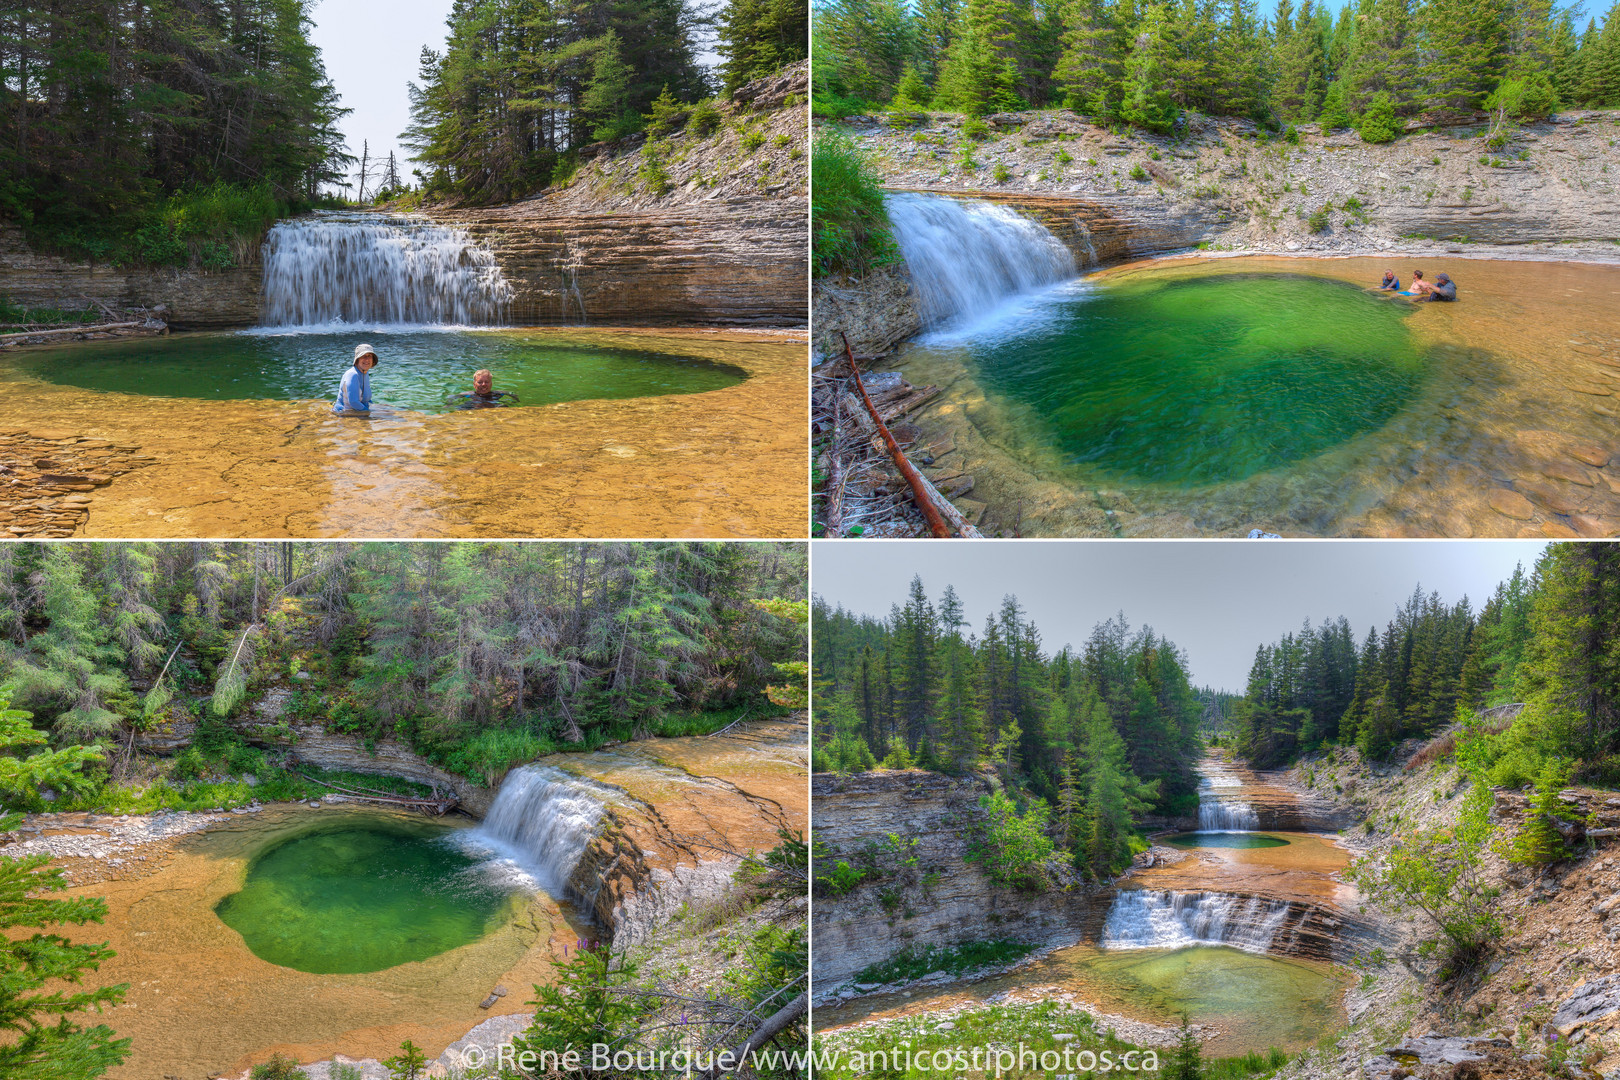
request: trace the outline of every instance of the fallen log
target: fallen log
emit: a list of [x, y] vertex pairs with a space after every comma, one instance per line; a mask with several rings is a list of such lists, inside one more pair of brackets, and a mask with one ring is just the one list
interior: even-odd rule
[[145, 321], [132, 321], [132, 322], [89, 324], [59, 329], [24, 332], [0, 335], [0, 343], [6, 343], [16, 340], [65, 334], [89, 333], [109, 330], [141, 327], [145, 325]]
[[956, 535], [969, 538], [982, 538], [982, 534], [912, 465], [873, 406], [865, 388], [846, 335], [842, 334], [849, 363], [861, 397], [893, 461], [912, 489], [915, 502], [927, 521], [933, 535], [938, 538], [950, 537], [954, 526]]

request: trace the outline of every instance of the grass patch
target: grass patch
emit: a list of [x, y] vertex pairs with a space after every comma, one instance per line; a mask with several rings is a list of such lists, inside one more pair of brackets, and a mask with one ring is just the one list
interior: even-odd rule
[[825, 131], [816, 137], [811, 161], [813, 274], [818, 277], [836, 273], [862, 274], [874, 268], [900, 260], [884, 207], [880, 181], [850, 137], [838, 131]]
[[955, 977], [976, 970], [1010, 964], [1027, 955], [1034, 949], [1034, 945], [1012, 939], [1000, 939], [991, 941], [976, 941], [942, 948], [913, 946], [896, 954], [885, 961], [869, 966], [857, 974], [853, 981], [860, 983], [888, 983], [912, 980], [936, 972], [945, 972]]
[[[51, 809], [112, 814], [147, 814], [163, 811], [188, 811], [227, 810], [256, 803], [311, 800], [333, 793], [332, 789], [293, 772], [260, 764], [254, 775], [258, 784], [251, 786], [238, 777], [210, 772], [202, 776], [187, 776], [191, 762], [184, 753], [177, 758], [171, 776], [145, 784], [106, 786], [89, 796], [61, 802]], [[424, 799], [431, 793], [426, 786], [393, 777], [303, 766], [299, 772], [344, 786]]]

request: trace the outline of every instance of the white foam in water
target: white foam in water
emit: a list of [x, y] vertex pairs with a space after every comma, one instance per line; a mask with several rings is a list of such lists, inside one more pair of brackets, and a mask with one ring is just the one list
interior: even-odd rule
[[896, 242], [910, 270], [925, 326], [934, 327], [947, 323], [960, 327], [990, 315], [1010, 297], [1074, 278], [1076, 269], [1072, 254], [1048, 229], [1010, 208], [985, 202], [905, 193], [889, 195], [885, 204]]
[[1132, 889], [1121, 891], [1109, 910], [1102, 937], [1103, 948], [1177, 948], [1196, 945], [1224, 945], [1255, 953], [1267, 953], [1278, 929], [1284, 924], [1291, 909], [1287, 902], [1203, 892], [1187, 893], [1159, 890]]
[[592, 898], [570, 895], [569, 882], [579, 861], [603, 817], [606, 800], [603, 793], [594, 790], [590, 784], [553, 767], [531, 765], [512, 770], [506, 777], [485, 820], [475, 829], [456, 834], [469, 849], [495, 857], [490, 872], [499, 878], [521, 883], [524, 874], [553, 896], [589, 903]]
[[1200, 777], [1198, 828], [1200, 832], [1252, 832], [1259, 828], [1258, 815], [1249, 803], [1234, 797], [1214, 793], [1214, 789], [1240, 787], [1242, 782], [1237, 776], [1216, 766], [1206, 766], [1204, 774]]
[[465, 230], [394, 217], [350, 214], [319, 214], [279, 223], [270, 230], [264, 246], [264, 322], [267, 327], [315, 332], [490, 325], [499, 323], [514, 293], [489, 250], [474, 242]]

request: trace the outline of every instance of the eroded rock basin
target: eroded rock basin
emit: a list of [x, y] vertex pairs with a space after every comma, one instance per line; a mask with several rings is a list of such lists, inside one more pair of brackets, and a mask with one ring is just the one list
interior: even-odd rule
[[[142, 1080], [163, 1075], [188, 1080], [242, 1070], [277, 1051], [308, 1062], [340, 1053], [356, 1057], [389, 1057], [407, 1037], [434, 1055], [490, 1015], [523, 1012], [529, 986], [551, 981], [552, 962], [590, 930], [577, 913], [540, 892], [513, 898], [485, 933], [468, 943], [419, 960], [360, 974], [314, 974], [262, 960], [214, 910], [221, 901], [242, 889], [248, 866], [257, 855], [319, 827], [372, 826], [419, 828], [422, 818], [348, 805], [279, 804], [250, 814], [230, 815], [209, 828], [158, 848], [146, 846], [144, 863], [127, 860], [115, 875], [67, 894], [106, 897], [106, 923], [71, 930], [74, 940], [107, 941], [117, 954], [97, 972], [98, 984], [129, 983], [125, 1003], [105, 1014], [105, 1022], [133, 1042], [127, 1062], [106, 1074], [113, 1080]], [[514, 990], [485, 1011], [477, 1005], [499, 983]]]
[[[1422, 266], [1430, 278], [1443, 269], [1459, 281], [1459, 303], [1420, 305], [1400, 319], [1398, 367], [1367, 381], [1352, 355], [1328, 357], [1334, 366], [1318, 379], [1298, 364], [1280, 369], [1282, 379], [1299, 377], [1313, 423], [1299, 447], [1277, 450], [1257, 428], [1301, 423], [1286, 393], [1258, 412], [1237, 410], [1177, 448], [1171, 435], [1127, 451], [1138, 403], [1116, 410], [1115, 441], [1073, 424], [1049, 393], [1069, 375], [1038, 364], [1018, 380], [995, 357], [1025, 363], [1016, 315], [1005, 322], [1004, 336], [989, 343], [920, 339], [900, 352], [898, 366], [913, 385], [938, 384], [945, 392], [914, 418], [921, 433], [915, 452], [935, 457], [934, 473], [973, 475], [972, 500], [985, 503], [984, 519], [1029, 535], [1242, 536], [1252, 529], [1302, 536], [1611, 536], [1620, 531], [1620, 267], [1459, 259]], [[1385, 258], [1194, 257], [1125, 265], [1090, 277], [1087, 284], [1103, 296], [1194, 279], [1315, 278], [1361, 286], [1375, 284], [1387, 266], [1410, 278], [1407, 262]], [[1197, 395], [1179, 404], [1157, 400], [1167, 432], [1184, 423], [1202, 423]], [[1166, 370], [1164, 394], [1174, 398], [1187, 374]], [[1219, 442], [1206, 459], [1196, 453], [1199, 438]], [[1199, 341], [1186, 350], [1214, 349], [1215, 341]], [[1158, 398], [1147, 385], [1137, 397]], [[1368, 338], [1379, 357], [1389, 351]]]
[[54, 533], [89, 537], [218, 536], [532, 537], [637, 536], [761, 537], [802, 535], [808, 478], [805, 456], [805, 337], [800, 332], [536, 329], [523, 332], [541, 346], [691, 357], [711, 371], [737, 372], [712, 389], [610, 400], [597, 399], [439, 415], [405, 410], [362, 419], [334, 417], [325, 401], [203, 400], [84, 389], [39, 378], [25, 352], [0, 360], [6, 402], [0, 429], [28, 442], [25, 455], [89, 470], [72, 453], [78, 445], [139, 448], [135, 468], [66, 487], [19, 481], [0, 489], [0, 503], [14, 520], [49, 521]]

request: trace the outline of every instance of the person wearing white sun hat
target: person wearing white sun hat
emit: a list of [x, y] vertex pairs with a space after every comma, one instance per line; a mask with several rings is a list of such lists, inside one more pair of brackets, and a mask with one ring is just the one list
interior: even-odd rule
[[336, 402], [332, 408], [335, 413], [347, 415], [369, 413], [372, 399], [368, 372], [378, 363], [378, 356], [371, 345], [363, 343], [355, 346], [353, 365], [344, 374], [341, 380]]

